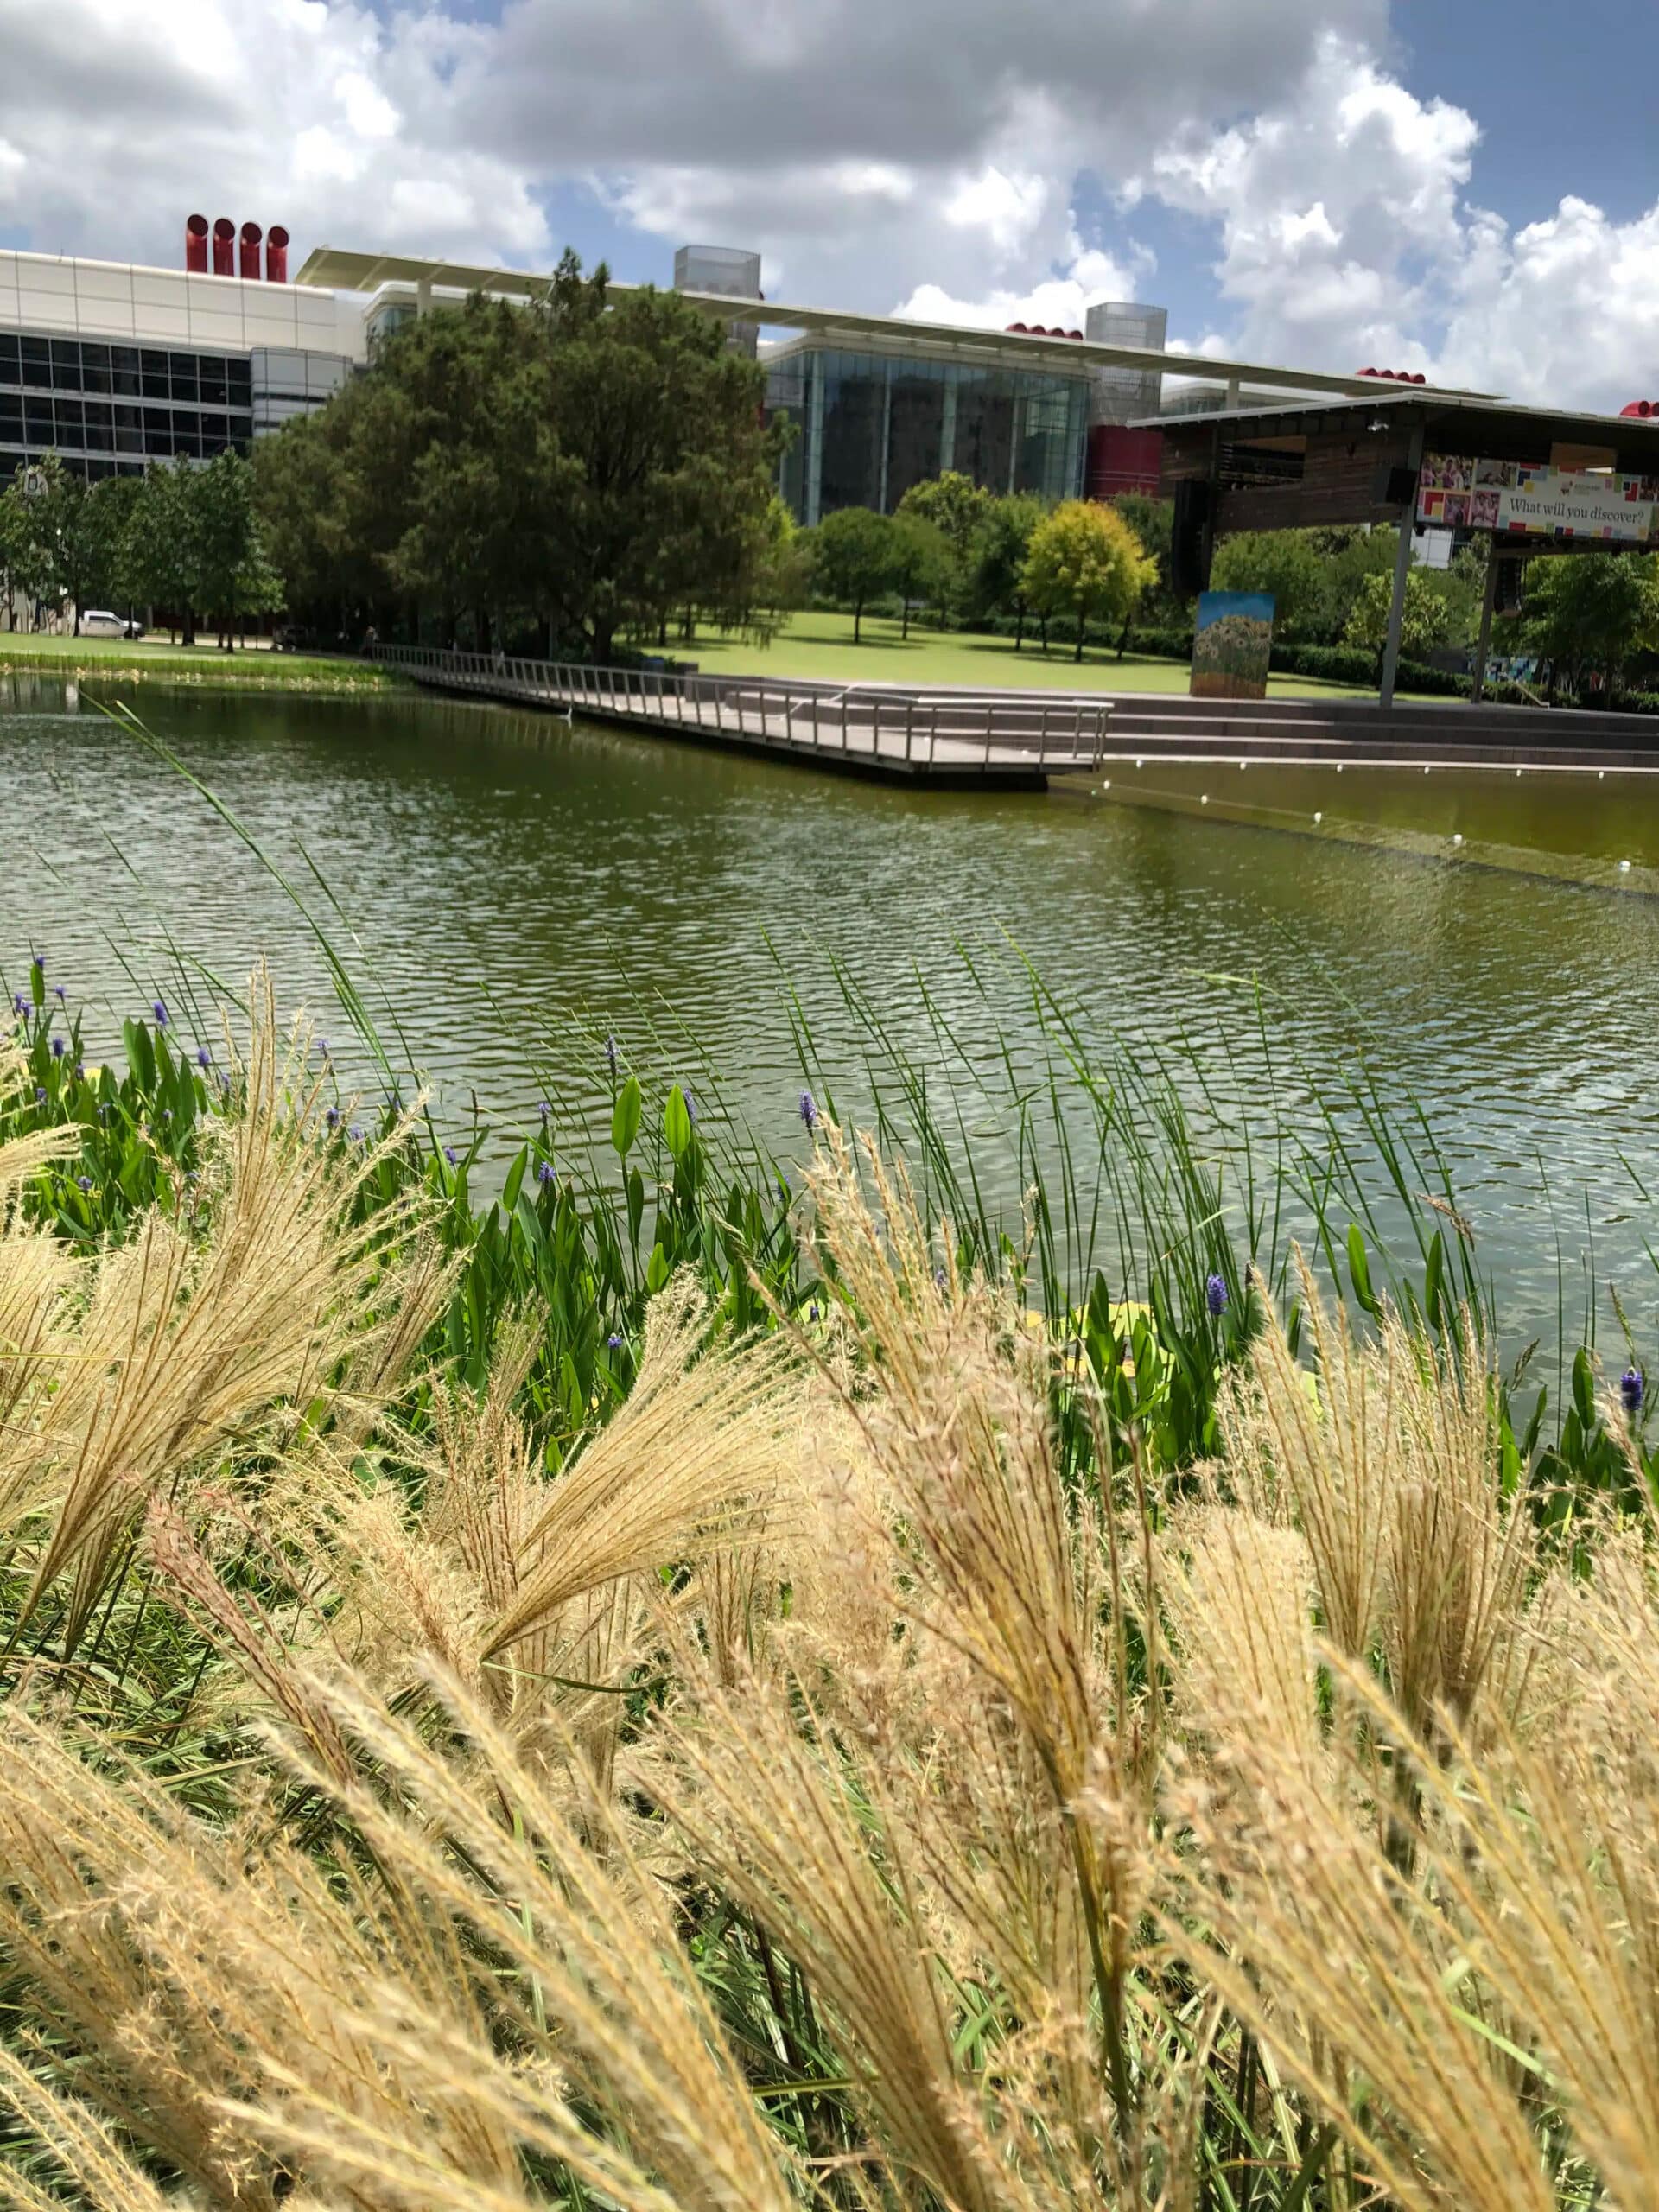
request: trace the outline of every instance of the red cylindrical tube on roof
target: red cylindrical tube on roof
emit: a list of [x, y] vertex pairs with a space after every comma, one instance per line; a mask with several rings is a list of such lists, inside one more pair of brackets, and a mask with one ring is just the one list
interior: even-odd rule
[[217, 276], [228, 276], [235, 275], [235, 226], [229, 218], [216, 219], [213, 227], [213, 273]]
[[266, 260], [265, 275], [268, 282], [281, 284], [288, 281], [287, 257], [289, 235], [285, 227], [280, 225], [272, 225], [266, 236]]
[[243, 223], [239, 235], [239, 274], [245, 279], [258, 281], [261, 276], [260, 248], [263, 234], [261, 225], [250, 220]]
[[207, 273], [208, 266], [208, 245], [209, 226], [207, 219], [197, 213], [188, 216], [185, 230], [185, 269], [191, 273]]

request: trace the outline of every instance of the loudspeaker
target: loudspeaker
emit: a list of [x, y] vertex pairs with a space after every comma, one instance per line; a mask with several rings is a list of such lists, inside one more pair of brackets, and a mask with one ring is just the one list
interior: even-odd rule
[[1205, 590], [1208, 584], [1207, 538], [1212, 507], [1211, 486], [1205, 480], [1183, 479], [1175, 483], [1174, 493], [1170, 567], [1172, 588], [1178, 595], [1190, 596]]
[[1408, 508], [1414, 504], [1417, 481], [1416, 473], [1408, 465], [1389, 467], [1381, 490], [1381, 504]]

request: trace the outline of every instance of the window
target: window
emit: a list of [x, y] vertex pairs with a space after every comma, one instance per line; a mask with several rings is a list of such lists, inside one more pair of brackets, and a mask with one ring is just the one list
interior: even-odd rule
[[170, 374], [171, 395], [174, 400], [195, 404], [200, 397], [196, 356], [175, 353], [170, 357]]
[[0, 442], [21, 443], [22, 436], [22, 402], [20, 397], [0, 393]]
[[48, 389], [50, 379], [50, 362], [48, 340], [25, 335], [19, 340], [23, 384]]
[[219, 452], [230, 442], [232, 434], [228, 415], [219, 412], [204, 412], [200, 418], [202, 446], [205, 454], [211, 455]]
[[119, 453], [142, 454], [146, 451], [143, 420], [143, 410], [136, 406], [118, 404], [114, 409], [116, 448]]
[[825, 514], [846, 506], [879, 506], [886, 397], [885, 363], [863, 356], [834, 352], [824, 356], [820, 511]]
[[20, 382], [19, 339], [14, 334], [0, 333], [0, 385], [15, 385]]
[[111, 391], [111, 348], [106, 345], [84, 341], [81, 346], [83, 389], [89, 392], [108, 394]]
[[55, 403], [56, 434], [59, 445], [79, 450], [86, 443], [83, 404], [78, 400], [60, 397]]
[[942, 466], [947, 399], [945, 385], [937, 375], [937, 365], [894, 363], [887, 438], [887, 506], [891, 512], [913, 485], [939, 474]]
[[86, 444], [89, 449], [102, 452], [113, 451], [113, 434], [112, 409], [109, 404], [89, 400], [85, 406]]
[[48, 398], [25, 398], [24, 406], [25, 438], [29, 444], [47, 448], [54, 444], [55, 435], [52, 403]]
[[144, 349], [141, 356], [141, 371], [143, 396], [147, 399], [167, 400], [170, 396], [170, 381], [167, 353]]
[[53, 385], [59, 391], [79, 391], [81, 388], [81, 357], [79, 342], [73, 340], [52, 340], [50, 345]]
[[198, 370], [200, 401], [204, 406], [223, 408], [228, 404], [229, 384], [226, 363], [222, 358], [205, 355], [200, 357]]
[[118, 397], [137, 397], [141, 390], [138, 348], [116, 346], [111, 348], [112, 390]]

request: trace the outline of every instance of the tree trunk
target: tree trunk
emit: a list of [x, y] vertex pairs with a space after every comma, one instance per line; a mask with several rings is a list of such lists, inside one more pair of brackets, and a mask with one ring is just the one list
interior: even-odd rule
[[181, 625], [179, 642], [183, 645], [193, 646], [196, 644], [195, 620], [194, 609], [187, 605], [184, 610]]
[[855, 605], [855, 645], [861, 642], [861, 628], [862, 600], [857, 600]]
[[1050, 648], [1049, 630], [1049, 619], [1046, 611], [1039, 616], [1039, 628], [1042, 649], [1046, 657], [1048, 653]]
[[1121, 663], [1123, 659], [1131, 632], [1131, 621], [1126, 618], [1120, 636], [1116, 650], [1116, 659]]
[[901, 627], [901, 638], [907, 639], [910, 612], [910, 596], [906, 592], [902, 597]]
[[1016, 628], [1015, 648], [1016, 652], [1022, 651], [1024, 629], [1026, 619], [1026, 607], [1022, 600], [1016, 603]]
[[1084, 617], [1080, 607], [1077, 619], [1077, 631], [1074, 652], [1074, 663], [1080, 663], [1082, 659], [1084, 638]]

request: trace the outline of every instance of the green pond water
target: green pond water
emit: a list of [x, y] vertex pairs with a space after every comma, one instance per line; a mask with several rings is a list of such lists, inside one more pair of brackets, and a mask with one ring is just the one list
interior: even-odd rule
[[[1645, 779], [1220, 767], [1112, 772], [1109, 791], [1008, 798], [906, 793], [475, 704], [145, 693], [143, 717], [296, 880], [337, 937], [389, 1033], [394, 1013], [446, 1123], [521, 1129], [550, 1096], [570, 1135], [606, 1093], [601, 1039], [691, 1084], [711, 1122], [747, 1128], [786, 1160], [801, 1142], [790, 992], [797, 994], [846, 1108], [868, 1103], [835, 963], [841, 963], [961, 1120], [989, 1187], [1017, 1211], [1019, 1171], [983, 1090], [1037, 1065], [1042, 1039], [1019, 950], [1091, 1034], [1174, 1058], [1218, 1147], [1283, 1119], [1313, 1128], [1311, 1087], [1339, 1088], [1363, 1051], [1390, 1096], [1417, 1098], [1448, 1161], [1511, 1338], [1554, 1334], [1563, 1284], [1572, 1327], [1590, 1287], [1615, 1282], [1644, 1339], [1659, 1322], [1659, 1279], [1646, 1255], [1659, 1179], [1654, 1007], [1659, 970], [1659, 783]], [[282, 890], [201, 797], [69, 686], [19, 677], [0, 685], [5, 867], [0, 872], [0, 948], [9, 993], [36, 947], [84, 1009], [93, 1052], [160, 991], [183, 1034], [207, 1023], [212, 974], [239, 982], [257, 953], [270, 958], [284, 1003], [308, 1006], [351, 1077], [370, 1072], [348, 1042], [316, 942]]]

